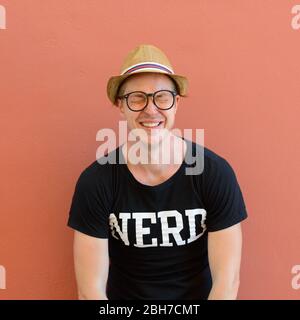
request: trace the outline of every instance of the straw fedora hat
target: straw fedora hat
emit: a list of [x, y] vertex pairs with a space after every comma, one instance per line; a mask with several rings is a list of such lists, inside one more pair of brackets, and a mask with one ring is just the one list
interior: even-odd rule
[[123, 81], [130, 76], [137, 73], [148, 72], [153, 72], [166, 74], [176, 82], [178, 93], [181, 96], [186, 96], [187, 93], [188, 81], [186, 77], [180, 75], [176, 75], [170, 62], [166, 55], [158, 48], [152, 45], [143, 44], [138, 46], [128, 53], [121, 67], [120, 75], [110, 77], [107, 84], [107, 93], [108, 97], [113, 104], [115, 104], [116, 98], [117, 93], [120, 86]]

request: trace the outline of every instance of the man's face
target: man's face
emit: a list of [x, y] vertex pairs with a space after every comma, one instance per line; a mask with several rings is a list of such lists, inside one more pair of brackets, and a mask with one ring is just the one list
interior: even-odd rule
[[[173, 107], [168, 110], [161, 110], [156, 107], [153, 102], [152, 97], [149, 97], [147, 106], [144, 110], [136, 112], [129, 109], [126, 103], [126, 99], [117, 99], [116, 105], [119, 107], [121, 112], [125, 117], [127, 121], [129, 132], [133, 129], [140, 129], [146, 134], [141, 137], [141, 140], [145, 143], [158, 144], [166, 135], [165, 133], [170, 131], [173, 128], [175, 120], [175, 116], [177, 109], [179, 100], [179, 96], [177, 94]], [[159, 90], [168, 90], [175, 91], [174, 85], [171, 79], [167, 75], [156, 73], [141, 73], [130, 76], [122, 85], [122, 94], [126, 94], [135, 91], [142, 91], [146, 93], [153, 93]], [[159, 125], [154, 127], [147, 127], [147, 124], [153, 125], [159, 122]], [[144, 136], [147, 137], [145, 141]]]

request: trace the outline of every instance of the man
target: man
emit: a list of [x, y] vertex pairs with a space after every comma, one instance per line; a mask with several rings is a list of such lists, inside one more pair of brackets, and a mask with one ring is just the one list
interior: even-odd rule
[[[86, 299], [235, 299], [238, 291], [242, 241], [240, 222], [245, 219], [247, 215], [243, 197], [233, 170], [226, 160], [204, 147], [204, 169], [200, 173], [187, 175], [186, 170], [189, 165], [186, 157], [191, 151], [195, 152], [200, 145], [171, 133], [181, 96], [185, 96], [187, 91], [187, 78], [175, 74], [169, 60], [161, 50], [151, 45], [140, 45], [129, 53], [121, 69], [121, 75], [110, 78], [107, 87], [108, 97], [118, 108], [127, 121], [128, 128], [133, 137], [139, 136], [139, 151], [135, 152], [133, 141], [129, 139], [121, 146], [89, 165], [81, 174], [77, 182], [70, 211], [68, 225], [75, 229], [74, 242], [74, 259], [79, 298]], [[137, 161], [137, 153], [149, 161]], [[160, 159], [169, 154], [169, 160], [167, 164]], [[116, 164], [103, 160], [117, 158]]]

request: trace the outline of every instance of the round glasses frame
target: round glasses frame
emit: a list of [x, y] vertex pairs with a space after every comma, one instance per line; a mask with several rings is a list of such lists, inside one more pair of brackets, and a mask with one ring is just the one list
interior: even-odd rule
[[[171, 109], [174, 105], [175, 101], [175, 96], [179, 95], [178, 94], [177, 92], [169, 90], [160, 90], [153, 93], [146, 93], [142, 91], [134, 91], [121, 96], [117, 96], [119, 97], [117, 98], [124, 99], [125, 97], [127, 106], [131, 111], [135, 112], [139, 112], [145, 109], [147, 106], [149, 102], [149, 97], [153, 97], [153, 102], [156, 107], [161, 110], [167, 110]], [[128, 97], [134, 93], [141, 93], [145, 95], [147, 99], [146, 102], [145, 106], [142, 108], [137, 110], [135, 109], [130, 108], [128, 101]], [[160, 108], [155, 102], [155, 95], [163, 91], [164, 92], [166, 91], [172, 94], [173, 98], [173, 101], [170, 107], [166, 108]]]

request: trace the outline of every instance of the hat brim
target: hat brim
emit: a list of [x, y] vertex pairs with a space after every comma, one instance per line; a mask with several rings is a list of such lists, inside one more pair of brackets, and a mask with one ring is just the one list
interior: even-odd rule
[[[128, 74], [117, 76], [111, 76], [107, 84], [107, 94], [110, 101], [114, 104], [115, 104], [116, 100], [116, 96], [119, 88], [122, 82], [127, 78], [133, 75], [139, 73], [152, 72], [154, 71], [148, 71], [144, 70], [141, 72], [139, 72]], [[164, 72], [155, 72], [165, 74], [174, 80], [177, 85], [178, 93], [181, 96], [187, 96], [188, 81], [186, 77], [179, 75], [166, 73]]]

